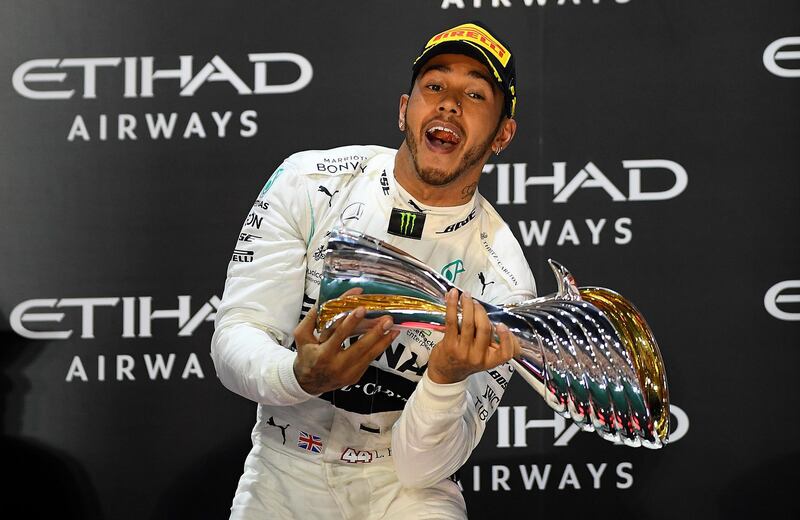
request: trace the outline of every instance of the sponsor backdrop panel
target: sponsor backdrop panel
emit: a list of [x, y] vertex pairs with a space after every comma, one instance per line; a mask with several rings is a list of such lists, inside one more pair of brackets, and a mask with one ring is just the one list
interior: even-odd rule
[[[239, 229], [263, 183], [284, 157], [298, 150], [365, 142], [397, 147], [396, 112], [399, 95], [408, 88], [410, 61], [421, 43], [439, 29], [478, 17], [513, 44], [519, 76], [519, 131], [513, 146], [487, 164], [481, 188], [521, 241], [544, 295], [556, 289], [545, 260], [552, 257], [571, 268], [580, 283], [611, 287], [631, 298], [649, 319], [665, 357], [673, 403], [673, 443], [659, 452], [614, 446], [558, 417], [518, 377], [490, 422], [483, 441], [460, 474], [473, 519], [500, 505], [509, 514], [552, 515], [584, 510], [595, 516], [747, 518], [771, 512], [786, 518], [800, 513], [789, 498], [790, 476], [798, 465], [793, 368], [798, 362], [800, 315], [800, 118], [800, 6], [795, 2], [608, 0], [489, 0], [390, 2], [239, 2], [232, 6], [207, 2], [6, 2], [0, 8], [0, 193], [0, 292], [2, 461], [14, 479], [5, 502], [72, 518], [224, 518], [249, 444], [255, 406], [225, 390], [216, 379], [208, 353], [214, 315]], [[33, 479], [50, 495], [43, 501], [29, 484]]]

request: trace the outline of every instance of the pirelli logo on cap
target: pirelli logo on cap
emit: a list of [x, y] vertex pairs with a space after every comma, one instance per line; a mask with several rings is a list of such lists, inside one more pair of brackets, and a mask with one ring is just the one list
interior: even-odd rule
[[496, 57], [505, 68], [511, 56], [510, 52], [504, 46], [498, 42], [488, 33], [481, 28], [473, 24], [464, 24], [459, 26], [438, 34], [431, 38], [425, 47], [428, 48], [449, 41], [467, 41], [478, 45]]
[[419, 240], [422, 236], [422, 232], [424, 227], [426, 215], [423, 213], [410, 210], [402, 210], [397, 208], [393, 208], [390, 219], [387, 231], [390, 234], [401, 237]]

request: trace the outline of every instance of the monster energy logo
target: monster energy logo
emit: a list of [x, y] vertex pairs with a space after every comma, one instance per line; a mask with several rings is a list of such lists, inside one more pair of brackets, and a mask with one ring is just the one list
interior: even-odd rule
[[416, 212], [409, 210], [402, 210], [397, 208], [393, 208], [387, 232], [394, 235], [408, 238], [419, 239], [421, 238], [426, 216], [424, 213]]
[[407, 212], [401, 212], [401, 226], [400, 230], [402, 234], [409, 235], [413, 233], [414, 227], [416, 220], [416, 214], [411, 213]]

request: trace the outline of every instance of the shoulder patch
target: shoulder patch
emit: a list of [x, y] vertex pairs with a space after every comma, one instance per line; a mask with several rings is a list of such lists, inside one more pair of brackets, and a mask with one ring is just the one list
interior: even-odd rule
[[285, 170], [284, 166], [279, 166], [273, 173], [269, 178], [263, 187], [257, 199], [262, 199], [268, 192], [272, 186]]

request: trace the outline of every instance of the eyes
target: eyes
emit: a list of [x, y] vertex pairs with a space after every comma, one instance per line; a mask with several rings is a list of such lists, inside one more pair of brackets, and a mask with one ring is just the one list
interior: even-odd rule
[[[465, 91], [465, 95], [468, 97], [477, 101], [482, 101], [486, 99], [486, 95], [477, 89], [469, 87]], [[425, 85], [425, 89], [426, 89], [432, 92], [437, 93], [443, 92], [445, 87], [441, 84], [436, 82], [429, 82]]]

